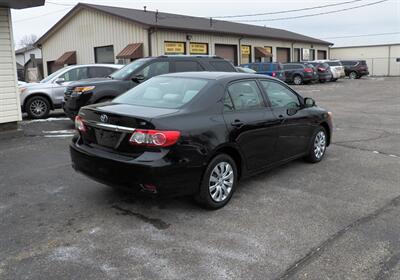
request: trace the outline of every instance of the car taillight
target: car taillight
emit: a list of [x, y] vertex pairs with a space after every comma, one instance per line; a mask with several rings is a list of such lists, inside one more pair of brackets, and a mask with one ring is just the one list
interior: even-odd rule
[[84, 132], [88, 131], [87, 130], [82, 118], [79, 115], [75, 117], [75, 128], [79, 131]]
[[272, 72], [272, 77], [276, 77], [276, 72]]
[[327, 69], [320, 67], [319, 67], [318, 70], [322, 72], [323, 72]]
[[150, 130], [146, 130], [136, 129], [132, 134], [128, 142], [133, 145], [149, 146], [158, 147], [165, 147], [173, 145], [177, 142], [180, 136], [180, 131], [168, 131]]
[[304, 71], [310, 73], [314, 72], [313, 71], [313, 69], [311, 68], [305, 68]]

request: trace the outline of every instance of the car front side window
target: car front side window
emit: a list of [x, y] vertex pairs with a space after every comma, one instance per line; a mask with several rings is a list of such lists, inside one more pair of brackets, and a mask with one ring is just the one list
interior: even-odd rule
[[260, 82], [266, 93], [269, 100], [270, 100], [272, 109], [273, 108], [296, 108], [300, 107], [300, 102], [298, 96], [288, 89], [282, 85], [276, 82], [262, 80], [264, 81], [260, 81]]
[[143, 79], [148, 79], [152, 77], [160, 75], [169, 73], [169, 62], [165, 61], [161, 61], [159, 62], [155, 62], [145, 67], [139, 74], [140, 75], [141, 75], [145, 78]]

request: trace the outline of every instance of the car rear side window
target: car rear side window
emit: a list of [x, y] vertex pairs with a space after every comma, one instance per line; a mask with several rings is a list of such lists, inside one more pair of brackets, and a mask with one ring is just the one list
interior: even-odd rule
[[216, 70], [214, 71], [229, 72], [234, 72], [235, 70], [234, 68], [229, 62], [221, 60], [222, 61], [211, 61], [209, 62], [211, 66]]
[[116, 71], [116, 69], [108, 67], [90, 67], [89, 70], [89, 78], [104, 77], [108, 76], [112, 73]]
[[203, 67], [197, 62], [195, 61], [176, 61], [175, 64], [175, 72], [182, 72], [199, 71], [204, 71]]
[[113, 102], [118, 103], [159, 108], [180, 108], [191, 100], [208, 84], [208, 80], [195, 78], [170, 77], [166, 76], [167, 77], [155, 77], [144, 82], [126, 92], [113, 100]]
[[297, 108], [300, 106], [300, 102], [298, 96], [284, 86], [276, 82], [271, 81], [261, 80], [261, 84], [267, 94], [267, 96], [270, 101], [273, 108]]
[[259, 89], [255, 80], [247, 80], [245, 81], [241, 81], [233, 83], [228, 86], [228, 91], [232, 101], [235, 110], [248, 110], [260, 108], [264, 107], [263, 100]]

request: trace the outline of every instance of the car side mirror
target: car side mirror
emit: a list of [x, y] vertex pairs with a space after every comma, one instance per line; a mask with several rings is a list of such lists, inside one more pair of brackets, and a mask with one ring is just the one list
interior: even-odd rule
[[55, 81], [55, 83], [60, 84], [64, 83], [65, 81], [65, 79], [63, 78], [57, 78]]
[[309, 97], [305, 97], [307, 98], [304, 98], [304, 104], [306, 108], [313, 107], [316, 105], [315, 100]]
[[139, 74], [138, 74], [134, 76], [133, 75], [132, 80], [135, 82], [140, 83], [144, 81], [145, 79], [145, 77], [143, 75]]

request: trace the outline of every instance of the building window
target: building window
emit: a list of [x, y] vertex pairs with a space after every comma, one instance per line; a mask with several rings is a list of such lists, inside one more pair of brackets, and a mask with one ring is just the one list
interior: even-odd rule
[[181, 54], [185, 54], [186, 52], [186, 47], [185, 49], [186, 44], [183, 42], [164, 42], [164, 54], [168, 55]]
[[310, 60], [315, 60], [315, 49], [310, 49]]
[[272, 62], [273, 56], [273, 48], [270, 46], [264, 46], [264, 49], [267, 50], [265, 51], [271, 55], [268, 57], [264, 57], [264, 62]]
[[293, 53], [293, 62], [299, 62], [301, 61], [300, 48], [294, 48]]
[[246, 64], [251, 62], [251, 46], [247, 45], [241, 45], [241, 64]]
[[193, 43], [191, 42], [189, 46], [190, 49], [189, 50], [190, 54], [197, 55], [195, 54], [202, 55], [207, 55], [208, 53], [208, 44], [206, 43]]
[[108, 63], [113, 64], [115, 63], [114, 54], [114, 50], [113, 45], [111, 45], [109, 46], [96, 47], [94, 48], [95, 56], [95, 63]]

